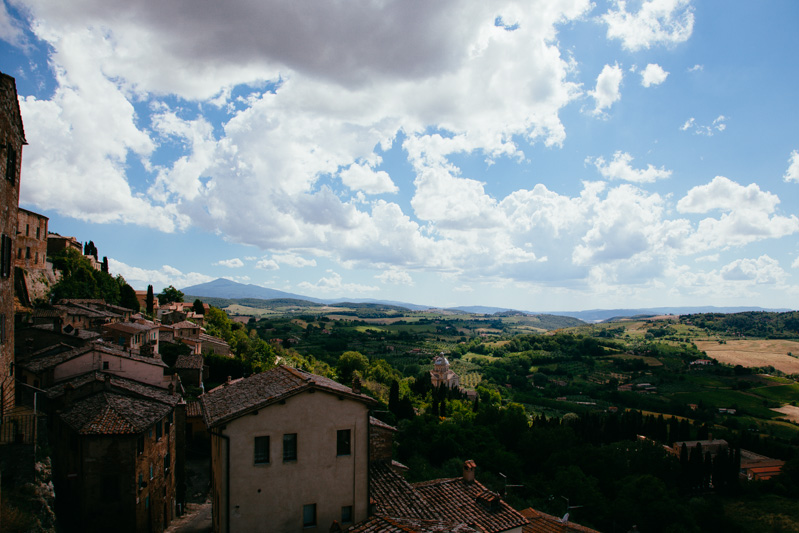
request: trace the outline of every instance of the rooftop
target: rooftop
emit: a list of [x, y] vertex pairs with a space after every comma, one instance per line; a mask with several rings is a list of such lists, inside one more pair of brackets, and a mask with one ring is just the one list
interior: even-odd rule
[[204, 394], [200, 398], [203, 408], [205, 421], [209, 428], [239, 417], [249, 412], [309, 389], [322, 390], [370, 404], [376, 402], [368, 396], [356, 393], [350, 388], [327, 378], [282, 365], [262, 373], [223, 385]]
[[345, 530], [350, 533], [446, 533], [450, 532], [457, 533], [478, 533], [481, 531], [463, 524], [459, 524], [452, 522], [440, 520], [423, 520], [404, 518], [396, 518], [375, 515]]
[[95, 352], [118, 357], [122, 357], [150, 364], [165, 367], [169, 366], [159, 359], [132, 354], [103, 343], [95, 342], [86, 346], [76, 348], [63, 344], [50, 347], [20, 359], [19, 366], [29, 371], [37, 374], [42, 371], [59, 365], [64, 362], [91, 352]]
[[63, 421], [80, 434], [85, 435], [134, 434], [140, 433], [165, 416], [172, 410], [173, 406], [156, 401], [129, 396], [113, 392], [100, 392], [89, 397], [80, 399], [70, 406], [60, 415]]
[[203, 356], [199, 355], [179, 355], [176, 360], [174, 367], [180, 369], [202, 369], [204, 364]]
[[532, 508], [528, 508], [521, 511], [521, 514], [529, 520], [529, 524], [523, 527], [523, 533], [566, 533], [570, 532], [589, 533], [599, 533], [598, 531], [569, 521], [567, 516], [565, 520], [536, 510]]

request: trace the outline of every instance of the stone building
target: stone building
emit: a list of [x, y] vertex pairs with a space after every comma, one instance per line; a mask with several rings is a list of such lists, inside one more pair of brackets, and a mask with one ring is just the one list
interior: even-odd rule
[[16, 249], [16, 266], [20, 267], [32, 272], [45, 270], [47, 253], [48, 217], [20, 208], [18, 212], [18, 225], [17, 237], [15, 245]]
[[94, 372], [79, 376], [49, 389], [47, 395], [54, 409], [52, 446], [53, 476], [56, 494], [56, 511], [60, 524], [69, 531], [94, 532], [163, 532], [186, 499], [182, 493], [185, 459], [185, 404], [174, 389], [163, 389], [101, 372]]
[[217, 532], [248, 531], [328, 531], [333, 523], [350, 524], [366, 519], [369, 507], [369, 408], [377, 404], [373, 399], [332, 380], [285, 366], [278, 366], [266, 372], [225, 384], [200, 397], [205, 420], [211, 435], [213, 527]]
[[14, 78], [0, 72], [0, 424], [5, 414], [15, 407], [14, 364], [14, 258], [18, 219], [19, 188], [21, 175], [22, 148], [26, 142]]
[[459, 377], [455, 372], [450, 369], [449, 362], [443, 353], [435, 358], [434, 363], [434, 368], [430, 372], [431, 380], [433, 387], [444, 386], [451, 389], [459, 387]]

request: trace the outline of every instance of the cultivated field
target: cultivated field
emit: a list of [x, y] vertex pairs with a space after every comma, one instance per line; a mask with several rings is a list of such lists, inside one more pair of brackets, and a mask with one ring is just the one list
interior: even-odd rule
[[796, 423], [799, 423], [799, 407], [794, 406], [788, 405], [778, 408], [771, 409], [784, 415], [789, 420]]
[[771, 366], [787, 374], [799, 374], [799, 357], [790, 356], [789, 353], [799, 356], [799, 342], [784, 340], [754, 339], [756, 340], [729, 340], [724, 344], [720, 344], [716, 341], [694, 341], [697, 348], [707, 353], [711, 357], [722, 363], [747, 367], [760, 367]]

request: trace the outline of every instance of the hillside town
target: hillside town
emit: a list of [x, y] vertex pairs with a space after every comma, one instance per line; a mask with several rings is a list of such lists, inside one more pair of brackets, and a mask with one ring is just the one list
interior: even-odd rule
[[[2, 206], [0, 256], [0, 476], [0, 530], [14, 521], [5, 502], [17, 498], [36, 509], [30, 531], [131, 532], [197, 531], [232, 532], [258, 531], [527, 533], [600, 531], [579, 523], [614, 523], [594, 507], [570, 500], [572, 490], [587, 502], [601, 491], [591, 483], [570, 482], [569, 476], [585, 474], [572, 464], [552, 475], [562, 480], [563, 492], [535, 494], [548, 509], [535, 508], [514, 494], [516, 470], [538, 461], [534, 451], [555, 453], [568, 434], [621, 445], [610, 452], [620, 472], [636, 462], [669, 465], [663, 476], [681, 480], [685, 493], [711, 497], [747, 483], [767, 482], [795, 472], [790, 462], [752, 451], [712, 435], [714, 417], [737, 421], [737, 405], [713, 409], [695, 403], [665, 419], [607, 404], [600, 418], [579, 409], [598, 405], [581, 391], [566, 395], [577, 373], [615, 398], [656, 396], [659, 384], [638, 353], [612, 363], [625, 368], [590, 378], [583, 357], [617, 349], [591, 338], [567, 337], [579, 353], [567, 371], [522, 363], [515, 376], [505, 372], [494, 389], [478, 387], [477, 364], [459, 360], [470, 349], [483, 358], [487, 376], [512, 341], [490, 342], [497, 334], [487, 326], [468, 339], [454, 327], [437, 325], [433, 330], [436, 341], [450, 332], [463, 354], [443, 350], [432, 353], [411, 346], [408, 333], [390, 341], [366, 327], [357, 342], [343, 343], [330, 362], [294, 351], [318, 333], [330, 347], [340, 340], [332, 318], [293, 318], [286, 325], [248, 315], [238, 322], [207, 302], [182, 302], [183, 293], [170, 286], [160, 292], [132, 289], [120, 276], [114, 279], [94, 242], [57, 234], [46, 216], [19, 207], [21, 164], [26, 140], [14, 78], [0, 72], [0, 202]], [[673, 498], [648, 474], [626, 485], [629, 501], [645, 503], [631, 512], [663, 516], [662, 503]], [[57, 293], [66, 278], [78, 284], [87, 271], [105, 273], [119, 296], [117, 302]], [[500, 393], [558, 391], [540, 403], [550, 406], [571, 403], [582, 416], [535, 416]], [[682, 372], [711, 372], [718, 362], [693, 352], [675, 355]], [[705, 528], [675, 519], [676, 529], [665, 529], [670, 524], [619, 523], [617, 531], [697, 531]], [[352, 350], [366, 348], [373, 338], [383, 353], [405, 358], [402, 374], [385, 361]], [[501, 428], [485, 442], [468, 434], [469, 424], [480, 418]], [[458, 457], [451, 450], [464, 440], [475, 440], [482, 457]], [[443, 428], [449, 419], [462, 436], [425, 439], [431, 427]], [[419, 479], [424, 465], [416, 446], [439, 464], [427, 471], [450, 475]], [[183, 529], [200, 510], [211, 511], [200, 529]], [[236, 324], [237, 337], [221, 333], [218, 320]], [[536, 425], [548, 433], [545, 446], [529, 435]], [[259, 342], [245, 358], [243, 345]], [[691, 410], [702, 423], [687, 422]], [[517, 353], [542, 351], [528, 346]], [[491, 472], [482, 462], [491, 457]]]

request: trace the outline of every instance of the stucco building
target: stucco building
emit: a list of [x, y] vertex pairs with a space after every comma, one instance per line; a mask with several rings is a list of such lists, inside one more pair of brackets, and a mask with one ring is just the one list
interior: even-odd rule
[[333, 522], [348, 524], [366, 519], [369, 506], [368, 474], [369, 410], [376, 402], [369, 397], [329, 379], [284, 366], [279, 366], [264, 373], [227, 383], [203, 395], [200, 399], [205, 420], [211, 434], [213, 527], [217, 532], [252, 531], [328, 531]]
[[15, 406], [14, 364], [14, 258], [18, 219], [19, 190], [21, 175], [22, 148], [26, 143], [14, 78], [0, 72], [0, 421]]

